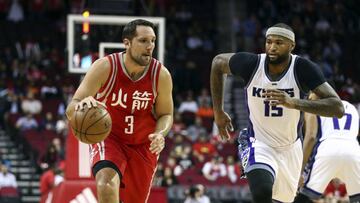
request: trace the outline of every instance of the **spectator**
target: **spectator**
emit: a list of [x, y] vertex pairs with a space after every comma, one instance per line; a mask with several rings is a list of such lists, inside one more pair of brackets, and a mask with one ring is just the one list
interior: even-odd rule
[[28, 80], [34, 81], [38, 81], [41, 80], [42, 76], [43, 78], [43, 74], [40, 70], [36, 64], [32, 64], [31, 63], [29, 72], [27, 76]]
[[202, 47], [203, 46], [203, 42], [201, 38], [200, 38], [198, 33], [195, 33], [193, 28], [190, 28], [188, 31], [188, 36], [186, 40], [187, 49], [188, 47], [191, 50], [197, 49]]
[[236, 163], [233, 156], [228, 156], [226, 160], [226, 163], [227, 175], [231, 183], [236, 183], [237, 181], [241, 176], [241, 169], [239, 163]]
[[200, 200], [200, 194], [201, 194], [199, 189], [197, 187], [193, 186], [192, 185], [187, 193], [187, 196], [184, 203], [200, 203], [199, 198]]
[[187, 196], [184, 203], [210, 203], [210, 201], [209, 197], [204, 194], [205, 192], [205, 187], [203, 185], [199, 184], [193, 186], [192, 185], [187, 193]]
[[226, 168], [224, 164], [222, 162], [222, 157], [218, 156], [214, 156], [211, 160], [205, 163], [202, 169], [202, 172], [205, 178], [210, 181], [216, 181], [219, 177], [223, 177], [227, 175], [226, 172]]
[[315, 31], [320, 32], [320, 34], [326, 34], [329, 30], [331, 28], [330, 24], [324, 16], [320, 16], [319, 20], [316, 22], [315, 27]]
[[181, 102], [180, 106], [178, 110], [179, 113], [187, 112], [191, 112], [195, 114], [198, 110], [198, 106], [196, 102], [193, 98], [193, 96], [192, 92], [188, 92], [188, 94], [185, 101]]
[[44, 156], [41, 158], [40, 163], [40, 167], [44, 170], [48, 169], [50, 166], [54, 166], [60, 161], [60, 157], [55, 146], [51, 143], [48, 147], [46, 152]]
[[192, 147], [190, 145], [186, 144], [183, 149], [183, 153], [178, 158], [178, 163], [183, 169], [184, 170], [188, 169], [189, 168], [193, 165], [193, 163], [191, 155], [192, 151]]
[[34, 119], [32, 114], [28, 113], [27, 115], [19, 118], [16, 122], [16, 128], [22, 131], [33, 129], [37, 129], [38, 128], [38, 124], [36, 120]]
[[[23, 89], [26, 93], [26, 95], [31, 94], [35, 97], [36, 94], [37, 96], [40, 92], [40, 88], [39, 85], [36, 84], [36, 81], [29, 80], [26, 84], [26, 88], [21, 87], [21, 89]], [[40, 102], [42, 101], [35, 99], [33, 99], [38, 101]], [[20, 68], [24, 68], [26, 67], [22, 67]], [[22, 62], [21, 64], [23, 64]], [[26, 97], [25, 99], [27, 99]], [[35, 103], [34, 101], [33, 103]]]
[[206, 128], [202, 126], [202, 119], [200, 117], [196, 117], [195, 119], [195, 123], [191, 125], [187, 128], [187, 137], [193, 142], [197, 140], [199, 136], [203, 134], [206, 135], [207, 133], [207, 132]]
[[65, 114], [66, 108], [65, 107], [65, 103], [63, 102], [61, 102], [58, 106], [57, 114], [60, 116], [64, 116]]
[[0, 188], [3, 187], [12, 187], [17, 188], [17, 184], [15, 175], [8, 171], [8, 166], [4, 165], [5, 164], [0, 163]]
[[190, 143], [186, 136], [185, 136], [182, 134], [175, 134], [173, 140], [173, 146], [171, 151], [176, 158], [180, 156], [181, 156], [182, 153], [184, 149], [185, 145]]
[[202, 104], [206, 106], [211, 106], [211, 100], [208, 89], [204, 88], [201, 90], [201, 94], [198, 96], [197, 101], [198, 104]]
[[9, 21], [18, 22], [24, 20], [24, 13], [22, 5], [20, 4], [18, 0], [13, 0], [8, 14], [7, 18]]
[[42, 104], [40, 100], [34, 98], [34, 97], [33, 93], [29, 92], [27, 95], [27, 98], [24, 99], [21, 104], [21, 107], [24, 113], [38, 114], [41, 112], [42, 108]]
[[56, 138], [53, 139], [51, 143], [52, 143], [52, 144], [55, 148], [58, 155], [61, 160], [63, 160], [65, 156], [65, 153], [64, 148], [61, 143], [61, 139], [56, 137]]
[[19, 97], [12, 91], [8, 91], [7, 100], [6, 109], [7, 107], [7, 109], [10, 114], [17, 114], [21, 112]]
[[164, 171], [164, 175], [161, 183], [161, 186], [165, 187], [169, 187], [175, 185], [179, 184], [178, 183], [178, 181], [176, 177], [173, 173], [173, 170], [169, 167], [165, 167]]
[[193, 161], [191, 155], [192, 150], [191, 146], [187, 144], [187, 145], [182, 146], [182, 150], [178, 155], [176, 158], [177, 158], [177, 164], [174, 169], [174, 175], [176, 176], [180, 176], [183, 172], [183, 171], [188, 169], [193, 166]]
[[65, 115], [61, 115], [63, 116], [59, 116], [59, 118], [56, 123], [55, 128], [57, 134], [61, 135], [66, 136], [68, 131], [68, 123], [66, 118]]
[[18, 114], [21, 112], [20, 103], [18, 97], [14, 92], [12, 89], [6, 88], [8, 89], [3, 89], [1, 92], [0, 98], [1, 104], [0, 111], [0, 115], [4, 115], [0, 118], [0, 126], [5, 126], [6, 123], [13, 123], [17, 121]]
[[207, 138], [206, 134], [202, 134], [201, 136], [200, 134], [198, 141], [193, 144], [193, 154], [196, 159], [201, 162], [203, 162], [207, 156], [208, 157], [213, 156], [217, 154], [217, 151], [214, 145], [208, 141], [208, 136]]
[[176, 166], [176, 160], [173, 156], [169, 156], [167, 160], [166, 161], [165, 167], [168, 167], [172, 169], [173, 170]]
[[183, 172], [183, 168], [182, 170], [181, 166], [177, 165], [176, 158], [171, 155], [170, 155], [167, 160], [166, 163], [165, 167], [167, 167], [173, 170], [173, 174], [176, 176], [182, 175], [180, 174]]
[[176, 134], [180, 134], [184, 129], [185, 131], [185, 126], [181, 119], [181, 115], [177, 112], [175, 112], [174, 116], [174, 120], [171, 131], [170, 130], [169, 136], [172, 137]]
[[52, 200], [49, 198], [48, 200], [48, 197], [51, 197], [51, 192], [54, 187], [59, 184], [63, 181], [63, 168], [58, 168], [54, 165], [50, 165], [48, 169], [41, 175], [40, 180], [40, 188], [41, 198], [40, 202], [43, 203], [50, 201], [49, 202]]
[[70, 85], [64, 85], [61, 87], [62, 93], [62, 95], [64, 99], [64, 101], [66, 104], [70, 102], [74, 93], [75, 93], [75, 89], [73, 85], [72, 84]]
[[204, 101], [204, 100], [201, 100], [200, 104], [199, 102], [199, 108], [196, 114], [198, 116], [202, 118], [203, 119], [209, 118], [213, 119], [214, 117], [214, 113], [211, 105], [210, 104], [210, 103]]
[[197, 184], [196, 186], [199, 190], [200, 191], [199, 200], [200, 203], [210, 203], [210, 199], [205, 193], [205, 186], [201, 184]]
[[40, 125], [41, 130], [42, 129], [48, 130], [55, 131], [56, 122], [53, 117], [53, 114], [51, 112], [47, 112], [45, 115], [45, 119], [44, 117]]
[[46, 99], [47, 98], [53, 98], [58, 95], [58, 90], [56, 86], [52, 84], [50, 80], [49, 79], [46, 81], [46, 85], [45, 83], [41, 88], [40, 93], [41, 91], [41, 97]]
[[[5, 158], [3, 158], [3, 156], [0, 151], [0, 166], [3, 165], [5, 165], [8, 169], [9, 170], [11, 165], [11, 161]], [[0, 173], [1, 171], [1, 166], [0, 168]]]

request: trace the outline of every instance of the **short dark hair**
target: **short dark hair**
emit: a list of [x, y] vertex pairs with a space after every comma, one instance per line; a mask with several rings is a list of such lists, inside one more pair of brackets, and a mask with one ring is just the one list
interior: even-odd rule
[[196, 185], [194, 185], [190, 187], [189, 191], [189, 195], [191, 198], [195, 198], [197, 192], [201, 191], [200, 190]]
[[293, 32], [294, 32], [292, 28], [288, 25], [284, 23], [278, 23], [274, 25], [271, 27], [276, 27], [283, 28], [287, 29]]
[[136, 30], [137, 26], [147, 26], [152, 28], [153, 30], [154, 28], [154, 24], [152, 22], [145, 20], [141, 19], [137, 19], [135, 20], [134, 20], [125, 25], [125, 26], [122, 33], [122, 40], [124, 40], [126, 38], [130, 40], [132, 40], [136, 35]]

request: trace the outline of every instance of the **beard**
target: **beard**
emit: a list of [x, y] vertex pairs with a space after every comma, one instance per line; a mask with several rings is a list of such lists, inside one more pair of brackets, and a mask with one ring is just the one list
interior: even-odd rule
[[289, 57], [289, 54], [280, 55], [275, 59], [271, 60], [267, 53], [266, 57], [266, 61], [267, 60], [269, 64], [277, 65], [282, 63], [286, 61]]
[[131, 59], [136, 63], [141, 66], [146, 66], [150, 64], [151, 60], [151, 56], [150, 55], [150, 60], [146, 61], [148, 60], [143, 59], [143, 55], [134, 56], [131, 52], [131, 50], [128, 51], [130, 52], [128, 52]]

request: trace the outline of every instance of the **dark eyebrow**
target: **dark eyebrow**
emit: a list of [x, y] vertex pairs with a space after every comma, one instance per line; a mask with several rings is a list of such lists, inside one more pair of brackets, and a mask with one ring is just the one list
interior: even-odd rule
[[276, 39], [271, 39], [267, 38], [266, 41], [270, 40], [271, 41], [280, 42], [284, 42], [285, 40], [280, 38]]
[[[140, 37], [137, 39], [141, 40], [145, 39], [145, 40], [149, 39], [146, 37]], [[154, 37], [149, 40], [154, 40], [152, 39], [156, 40], [156, 37]]]

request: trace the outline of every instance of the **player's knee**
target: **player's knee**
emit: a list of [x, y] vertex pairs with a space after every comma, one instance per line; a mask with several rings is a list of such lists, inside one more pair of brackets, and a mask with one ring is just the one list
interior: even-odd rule
[[110, 180], [101, 179], [96, 182], [96, 185], [99, 196], [100, 195], [104, 197], [108, 197], [114, 195], [118, 189], [117, 184]]
[[99, 203], [112, 203], [119, 202], [119, 189], [120, 179], [116, 171], [110, 168], [106, 168], [102, 169], [96, 173], [96, 182], [97, 192]]
[[[100, 197], [100, 199], [107, 198], [113, 198], [117, 196], [119, 188], [120, 183], [120, 179], [119, 175], [117, 171], [111, 167], [104, 167], [106, 168], [102, 168], [95, 173], [97, 192]], [[109, 162], [101, 162], [104, 164], [109, 164]]]
[[256, 203], [272, 202], [272, 184], [264, 183], [262, 183], [253, 188], [251, 190], [253, 198], [253, 201]]

